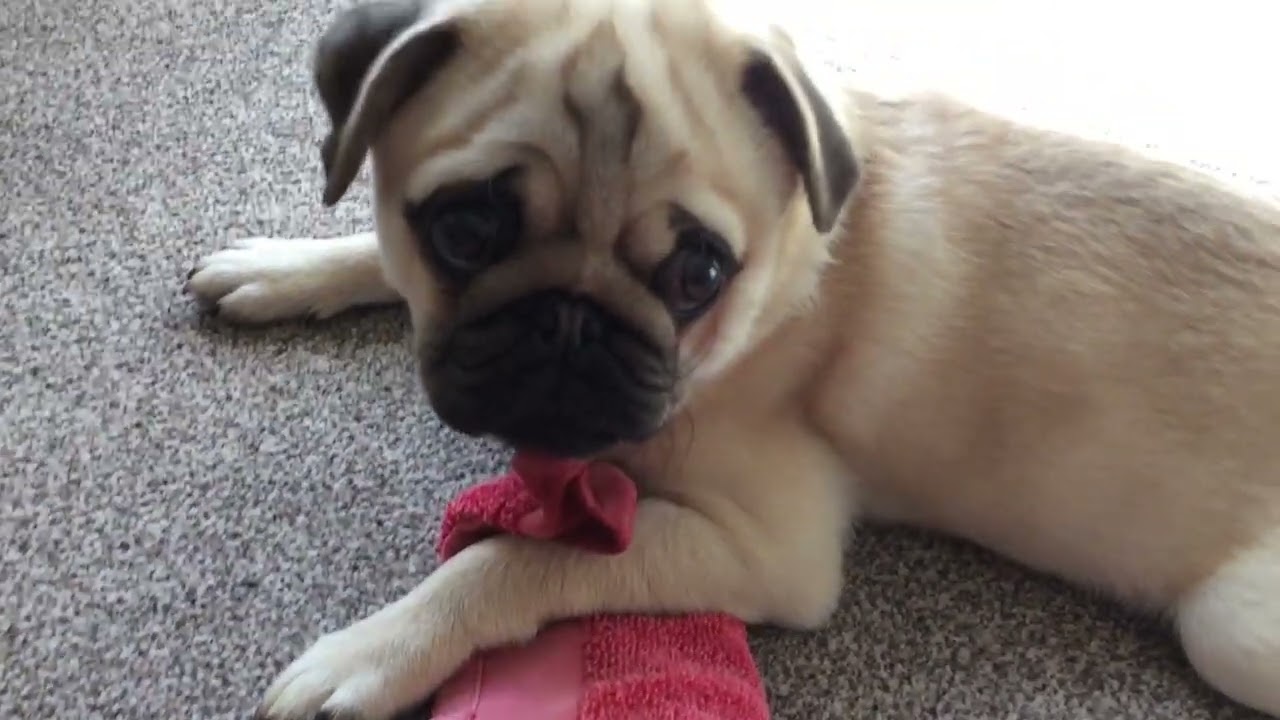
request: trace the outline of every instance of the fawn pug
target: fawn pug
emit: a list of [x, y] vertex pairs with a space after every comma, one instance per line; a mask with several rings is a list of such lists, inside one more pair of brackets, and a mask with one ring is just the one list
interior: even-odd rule
[[615, 461], [643, 487], [633, 547], [608, 558], [549, 543], [494, 537], [452, 558], [401, 599], [314, 644], [273, 682], [259, 711], [264, 718], [386, 718], [426, 697], [474, 651], [527, 639], [551, 620], [596, 612], [728, 611], [747, 621], [815, 628], [832, 612], [842, 580], [842, 548], [858, 516], [908, 523], [964, 537], [1022, 562], [1172, 617], [1190, 662], [1207, 681], [1242, 704], [1280, 715], [1280, 210], [1195, 173], [1110, 145], [1017, 124], [940, 96], [878, 97], [824, 74], [755, 4], [704, 0], [382, 0], [342, 10], [317, 45], [314, 79], [333, 126], [323, 148], [326, 204], [338, 203], [370, 157], [376, 230], [344, 238], [246, 240], [200, 260], [188, 288], [231, 321], [267, 322], [379, 302], [408, 305], [425, 393], [442, 420], [463, 433], [500, 439], [515, 447]]

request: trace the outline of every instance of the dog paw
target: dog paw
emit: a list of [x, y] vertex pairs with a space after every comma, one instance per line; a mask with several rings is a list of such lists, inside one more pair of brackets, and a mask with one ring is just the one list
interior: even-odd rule
[[420, 613], [407, 614], [388, 609], [339, 631], [323, 636], [278, 676], [270, 686], [255, 716], [255, 720], [389, 720], [423, 702], [459, 668], [474, 651], [471, 647], [452, 638], [444, 619], [424, 619]]
[[324, 239], [256, 237], [241, 240], [228, 247], [201, 258], [189, 272], [185, 290], [210, 312], [233, 322], [252, 324], [311, 317], [327, 318], [347, 308], [350, 304], [339, 277], [342, 268], [335, 261], [335, 256]]

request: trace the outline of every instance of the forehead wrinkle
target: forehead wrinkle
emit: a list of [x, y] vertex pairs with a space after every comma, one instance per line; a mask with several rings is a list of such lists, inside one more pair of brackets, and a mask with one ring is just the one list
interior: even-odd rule
[[[405, 177], [411, 173], [420, 183], [436, 174], [414, 166], [465, 151], [472, 146], [503, 148], [506, 155], [535, 155], [549, 161], [566, 188], [576, 184], [574, 157], [578, 154], [573, 140], [562, 137], [561, 123], [548, 122], [548, 99], [559, 95], [563, 82], [557, 69], [598, 23], [592, 16], [570, 10], [579, 6], [565, 1], [558, 5], [540, 4], [566, 12], [556, 31], [518, 34], [506, 29], [513, 24], [519, 27], [519, 19], [505, 16], [469, 17], [468, 24], [473, 44], [471, 54], [459, 59], [462, 68], [436, 90], [419, 97], [402, 115], [398, 137], [414, 136], [415, 151], [411, 154], [387, 152], [384, 162], [387, 167], [383, 177]], [[518, 38], [514, 47], [489, 48], [482, 44], [490, 29], [504, 39]], [[404, 148], [405, 144], [399, 141], [385, 145], [389, 148]], [[533, 2], [522, 9], [533, 13]]]
[[466, 29], [469, 47], [441, 78], [423, 88], [392, 120], [384, 136], [377, 144], [386, 150], [378, 154], [378, 161], [385, 168], [384, 177], [405, 177], [424, 161], [465, 148], [516, 105], [521, 96], [518, 92], [522, 56], [531, 44], [522, 37], [514, 49], [498, 52], [479, 41], [485, 37], [484, 24], [473, 19]]
[[741, 151], [742, 138], [735, 132], [734, 103], [735, 97], [728, 93], [736, 91], [736, 85], [727, 90], [722, 83], [715, 81], [710, 72], [699, 68], [714, 60], [700, 54], [696, 58], [704, 62], [691, 61], [669, 66], [669, 85], [673, 94], [679, 99], [676, 103], [684, 112], [686, 118], [697, 128], [692, 136], [700, 139], [699, 152], [693, 155], [699, 163], [711, 166], [704, 169], [734, 185], [735, 175], [731, 169], [734, 156]]
[[419, 155], [426, 158], [435, 157], [464, 147], [474, 142], [494, 125], [511, 115], [520, 98], [516, 83], [508, 81], [505, 85], [487, 97], [484, 103], [471, 108], [472, 112], [462, 114], [452, 130], [437, 134], [420, 150]]
[[562, 1], [553, 8], [560, 13], [553, 31], [535, 33], [510, 62], [517, 70], [512, 89], [523, 102], [517, 104], [503, 123], [497, 124], [488, 140], [522, 146], [549, 162], [565, 189], [579, 185], [579, 138], [573, 132], [563, 132], [566, 126], [573, 127], [573, 119], [562, 100], [567, 94], [568, 79], [573, 66], [578, 62], [583, 47], [599, 28], [601, 16], [600, 6], [585, 6], [580, 2]]
[[651, 151], [643, 169], [635, 169], [634, 193], [631, 200], [635, 211], [640, 212], [665, 201], [670, 195], [681, 179], [693, 173], [693, 161], [688, 150], [683, 147], [675, 146], [667, 148], [660, 155], [656, 148]]
[[674, 72], [668, 59], [671, 43], [677, 40], [667, 30], [657, 6], [641, 14], [626, 18], [631, 22], [620, 23], [619, 38], [629, 59], [640, 58], [626, 66], [629, 88], [636, 97], [649, 100], [644, 104], [647, 120], [651, 120], [652, 129], [665, 137], [685, 137], [691, 124], [687, 116], [688, 99], [672, 92], [672, 76]]
[[627, 163], [640, 121], [641, 109], [627, 83], [625, 72], [625, 57], [615, 17], [606, 17], [599, 22], [582, 44], [578, 46], [563, 65], [565, 113], [577, 130], [579, 182], [576, 195], [577, 205], [573, 214], [578, 241], [595, 245], [612, 246], [617, 240], [626, 220], [631, 189], [631, 178]]
[[634, 75], [634, 82], [650, 101], [646, 118], [651, 121], [651, 132], [660, 133], [665, 145], [663, 156], [651, 159], [636, 180], [638, 194], [632, 199], [638, 210], [668, 203], [676, 194], [699, 219], [721, 234], [740, 256], [750, 242], [748, 235], [765, 211], [738, 199], [753, 196], [742, 188], [746, 181], [733, 172], [733, 142], [738, 141], [725, 119], [716, 124], [716, 113], [724, 114], [726, 108], [732, 108], [736, 86], [715, 81], [715, 70], [699, 70], [700, 67], [718, 68], [717, 62], [729, 56], [726, 49], [704, 35], [709, 19], [691, 10], [684, 15], [666, 15], [654, 6], [622, 35], [632, 57], [642, 57], [646, 61]]
[[[649, 164], [653, 169], [637, 181], [645, 186], [655, 182], [682, 161], [690, 173], [696, 169], [711, 182], [730, 181], [730, 161], [733, 142], [723, 138], [725, 128], [718, 127], [714, 120], [717, 102], [726, 98], [725, 89], [714, 82], [706, 82], [708, 75], [695, 69], [701, 65], [709, 65], [717, 61], [711, 54], [713, 49], [696, 30], [707, 27], [707, 20], [693, 8], [681, 9], [683, 15], [673, 16], [663, 13], [654, 5], [635, 22], [627, 25], [623, 36], [630, 56], [645, 59], [631, 76], [637, 92], [650, 100], [646, 107], [646, 118], [652, 121], [650, 130], [669, 145], [667, 156]], [[704, 81], [694, 87], [693, 73]], [[690, 144], [690, 140], [698, 144], [695, 152]], [[672, 56], [680, 57], [678, 62], [669, 61]]]
[[448, 93], [447, 107], [433, 106], [428, 111], [438, 116], [442, 134], [457, 133], [473, 126], [475, 116], [484, 114], [491, 105], [493, 96], [507, 96], [517, 83], [530, 50], [534, 49], [534, 41], [527, 37], [522, 37], [516, 46], [498, 49], [475, 47], [478, 39], [483, 36], [485, 23], [473, 21], [478, 27], [467, 28], [472, 31], [466, 34], [465, 57], [458, 60], [467, 72], [452, 79], [453, 92]]
[[618, 135], [618, 146], [624, 163], [630, 161], [636, 145], [644, 113], [643, 107], [637, 98], [629, 82], [625, 65], [615, 76], [612, 86], [612, 93], [622, 125]]
[[573, 130], [572, 134], [576, 143], [576, 149], [580, 151], [586, 144], [587, 124], [586, 111], [573, 96], [571, 79], [577, 69], [581, 54], [577, 52], [571, 52], [565, 56], [559, 67], [559, 71], [561, 90], [561, 106], [570, 126]]

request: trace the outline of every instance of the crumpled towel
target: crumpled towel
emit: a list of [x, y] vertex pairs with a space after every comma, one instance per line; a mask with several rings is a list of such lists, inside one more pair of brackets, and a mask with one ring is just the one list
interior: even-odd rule
[[[562, 621], [546, 628], [527, 644], [496, 649], [477, 655], [439, 690], [430, 717], [434, 720], [769, 720], [769, 711], [763, 685], [747, 642], [745, 625], [728, 614], [705, 613], [680, 615], [599, 615]], [[471, 544], [501, 532], [545, 541], [567, 543], [593, 552], [619, 554], [630, 544], [637, 501], [635, 484], [618, 468], [602, 463], [559, 459], [524, 453], [515, 456], [512, 472], [469, 489], [449, 504], [437, 550], [444, 560]]]

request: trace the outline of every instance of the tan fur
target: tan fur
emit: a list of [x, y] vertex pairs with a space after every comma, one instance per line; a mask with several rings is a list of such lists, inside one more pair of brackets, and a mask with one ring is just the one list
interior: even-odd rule
[[[684, 383], [664, 430], [650, 441], [606, 453], [637, 476], [645, 490], [633, 549], [613, 559], [521, 540], [489, 540], [450, 561], [409, 595], [348, 629], [325, 637], [276, 680], [263, 707], [272, 718], [301, 717], [323, 708], [375, 719], [424, 696], [474, 651], [528, 637], [550, 620], [589, 612], [724, 610], [754, 621], [816, 626], [832, 611], [842, 579], [841, 548], [855, 515], [933, 528], [981, 543], [1029, 565], [1179, 618], [1193, 664], [1216, 686], [1256, 708], [1280, 714], [1280, 573], [1275, 538], [1280, 530], [1280, 210], [1195, 173], [1113, 146], [1016, 124], [938, 96], [882, 98], [828, 84], [817, 67], [803, 66], [837, 109], [860, 161], [862, 178], [832, 234], [815, 231], [802, 188], [781, 150], [742, 100], [737, 77], [749, 45], [790, 57], [789, 41], [732, 4], [713, 12], [702, 2], [489, 1], [455, 13], [470, 42], [394, 119], [373, 148], [378, 246], [388, 286], [409, 304], [420, 345], [451, 314], [495, 305], [543, 284], [590, 293], [654, 337], [679, 344]], [[533, 237], [509, 266], [458, 306], [443, 298], [400, 215], [405, 202], [459, 177], [482, 178], [515, 161], [529, 170], [522, 189]], [[659, 214], [676, 199], [712, 221], [744, 258], [744, 269], [712, 313], [678, 336], [642, 280], [671, 248], [672, 236]], [[192, 278], [197, 292], [218, 298], [223, 284]]]
[[[1280, 450], [1274, 441], [1280, 412], [1280, 212], [1240, 197], [1198, 173], [1154, 162], [1125, 149], [1012, 125], [943, 99], [923, 98], [895, 104], [866, 99], [863, 114], [876, 136], [868, 180], [845, 241], [852, 259], [875, 265], [876, 286], [859, 293], [840, 292], [843, 302], [873, 307], [874, 327], [846, 335], [840, 317], [814, 318], [826, 333], [844, 335], [827, 356], [824, 379], [809, 391], [816, 423], [849, 458], [874, 458], [861, 475], [870, 495], [896, 516], [973, 538], [1032, 564], [1164, 608], [1240, 549], [1280, 522]], [[827, 287], [850, 288], [839, 269], [833, 268]], [[927, 216], [925, 228], [901, 219]]]

